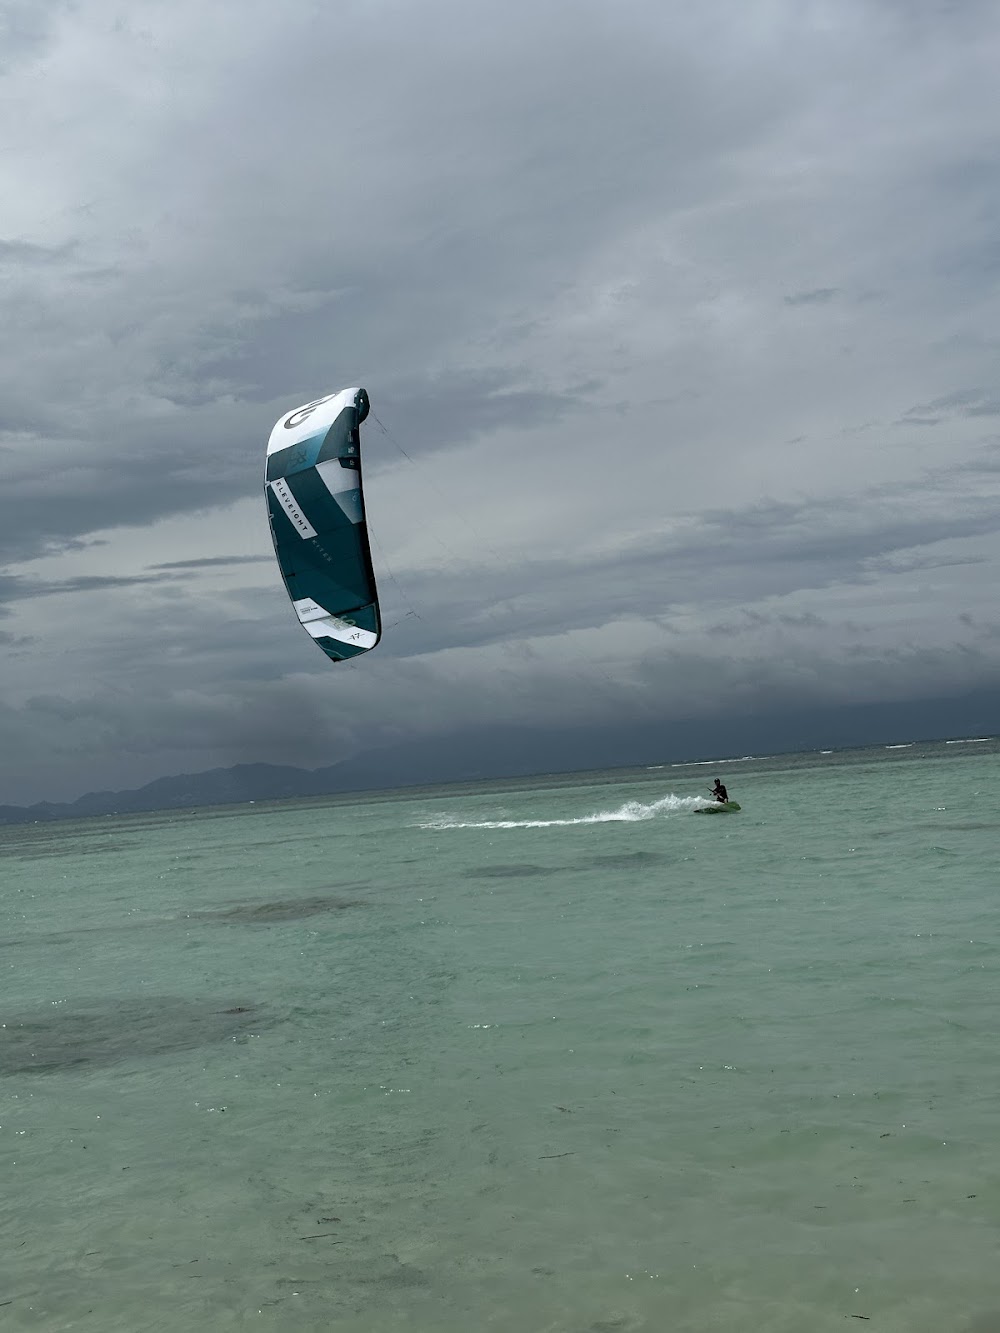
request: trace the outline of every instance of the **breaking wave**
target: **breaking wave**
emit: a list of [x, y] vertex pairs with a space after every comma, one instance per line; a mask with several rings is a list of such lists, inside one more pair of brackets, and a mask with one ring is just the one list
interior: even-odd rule
[[434, 815], [415, 823], [415, 827], [438, 831], [458, 829], [489, 829], [493, 830], [543, 828], [620, 822], [627, 823], [641, 822], [674, 813], [691, 810], [706, 803], [707, 797], [683, 797], [670, 794], [650, 803], [629, 800], [616, 809], [599, 811], [573, 818], [535, 819], [503, 819], [483, 820], [454, 815]]

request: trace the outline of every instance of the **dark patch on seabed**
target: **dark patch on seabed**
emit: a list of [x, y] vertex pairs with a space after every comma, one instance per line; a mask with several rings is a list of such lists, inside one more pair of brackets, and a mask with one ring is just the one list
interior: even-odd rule
[[515, 864], [505, 865], [491, 865], [467, 868], [463, 873], [468, 878], [502, 879], [526, 877], [545, 876], [561, 873], [565, 867], [545, 867], [532, 864]]
[[672, 859], [660, 852], [638, 850], [638, 851], [613, 855], [598, 855], [581, 860], [580, 866], [599, 867], [615, 869], [640, 868], [646, 865], [661, 864]]
[[79, 936], [85, 934], [99, 934], [103, 936], [110, 936], [145, 928], [150, 923], [141, 921], [134, 921], [125, 925], [113, 926], [82, 926], [73, 931], [49, 932], [42, 932], [32, 936], [16, 937], [0, 941], [0, 948], [21, 948], [27, 946], [69, 945], [77, 942]]
[[394, 1253], [381, 1256], [376, 1262], [343, 1266], [345, 1280], [367, 1285], [400, 1288], [411, 1288], [430, 1286], [429, 1277], [420, 1269], [412, 1265], [402, 1263]]
[[63, 858], [76, 859], [89, 855], [105, 855], [121, 853], [126, 848], [121, 844], [109, 840], [86, 842], [80, 837], [60, 843], [24, 840], [17, 842], [0, 842], [0, 857], [7, 857], [29, 861], [47, 858]]
[[[234, 904], [229, 907], [212, 910], [202, 910], [186, 913], [183, 917], [137, 918], [116, 926], [80, 926], [73, 931], [50, 932], [0, 941], [0, 949], [13, 947], [63, 945], [73, 944], [79, 935], [94, 933], [107, 936], [144, 930], [156, 927], [176, 927], [178, 923], [193, 921], [225, 925], [267, 925], [307, 918], [312, 916], [366, 906], [364, 900], [343, 898], [330, 895], [315, 895], [307, 898]], [[343, 885], [344, 890], [369, 888], [369, 884]]]
[[[1000, 829], [1000, 820], [953, 823], [949, 822], [934, 822], [921, 826], [931, 832], [950, 831], [992, 831]], [[882, 839], [900, 836], [910, 838], [914, 837], [914, 828], [911, 824], [891, 829], [871, 830], [868, 836], [877, 839]]]
[[932, 826], [935, 831], [979, 831], [1000, 829], [1000, 821], [984, 821], [980, 822], [946, 823], [937, 823]]
[[51, 1003], [29, 1012], [4, 1015], [0, 1052], [0, 1075], [78, 1071], [185, 1051], [246, 1037], [247, 1032], [262, 1028], [262, 1015], [255, 1005], [227, 1000], [198, 1002], [167, 996]]
[[[238, 903], [226, 908], [196, 911], [186, 914], [186, 919], [218, 924], [269, 924], [289, 921], [365, 906], [364, 901], [324, 895], [315, 895], [310, 897], [295, 899]], [[368, 888], [367, 884], [344, 886], [351, 889]]]
[[973, 1318], [972, 1322], [966, 1328], [965, 1333], [1000, 1333], [1000, 1312], [985, 1312]]
[[[335, 1266], [336, 1279], [333, 1285], [314, 1268], [315, 1276], [274, 1277], [275, 1299], [266, 1301], [268, 1305], [282, 1305], [293, 1291], [295, 1296], [305, 1292], [329, 1306], [331, 1300], [347, 1310], [358, 1299], [370, 1300], [374, 1290], [412, 1292], [430, 1289], [431, 1278], [423, 1269], [400, 1261], [395, 1253], [376, 1255], [364, 1260], [352, 1259], [342, 1250], [332, 1248], [326, 1253]], [[337, 1231], [324, 1235], [310, 1235], [298, 1237], [305, 1242], [326, 1241], [331, 1247], [347, 1244], [352, 1238], [349, 1232], [341, 1237]], [[327, 1247], [321, 1244], [317, 1249], [321, 1254]]]

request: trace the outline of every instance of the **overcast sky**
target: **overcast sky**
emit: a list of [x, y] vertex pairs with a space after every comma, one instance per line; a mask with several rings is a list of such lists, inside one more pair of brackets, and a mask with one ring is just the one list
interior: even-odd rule
[[[478, 726], [627, 724], [944, 696], [1000, 686], [1000, 166], [1000, 10], [985, 0], [524, 0], [471, 4], [464, 0], [214, 0], [0, 0], [0, 649], [0, 803], [57, 799], [241, 761], [329, 765], [367, 746]], [[378, 415], [363, 428], [367, 505], [386, 623], [382, 645], [351, 666], [332, 666], [297, 625], [273, 560], [262, 492], [263, 445], [284, 408], [360, 383]]]

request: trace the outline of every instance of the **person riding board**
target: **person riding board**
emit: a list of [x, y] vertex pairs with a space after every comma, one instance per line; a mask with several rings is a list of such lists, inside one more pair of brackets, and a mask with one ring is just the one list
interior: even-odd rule
[[729, 796], [726, 788], [721, 782], [719, 778], [714, 779], [714, 786], [711, 792], [712, 799], [720, 803], [724, 804], [729, 802]]

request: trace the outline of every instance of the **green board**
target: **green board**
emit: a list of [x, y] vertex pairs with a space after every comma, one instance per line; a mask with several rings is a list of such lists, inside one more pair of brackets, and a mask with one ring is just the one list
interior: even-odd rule
[[736, 812], [741, 810], [741, 806], [735, 802], [731, 801], [724, 803], [718, 803], [704, 807], [695, 809], [691, 812], [698, 814], [715, 814]]

